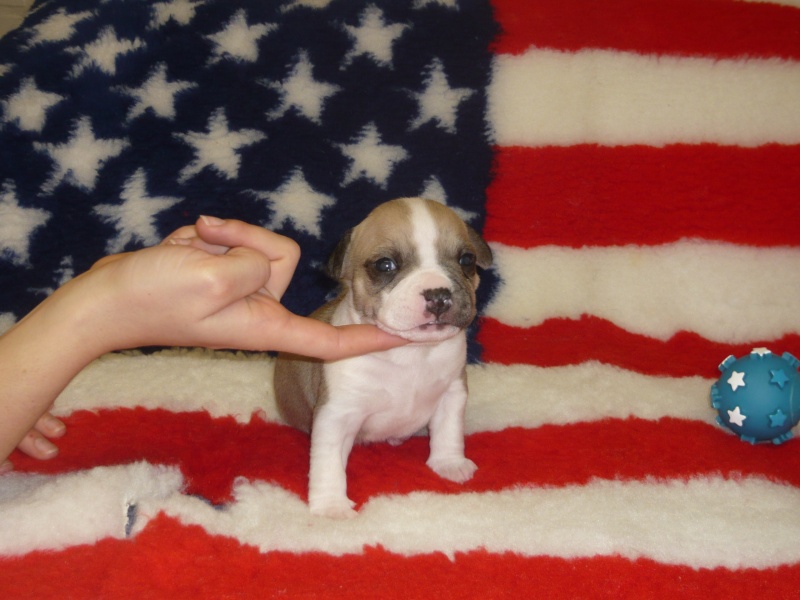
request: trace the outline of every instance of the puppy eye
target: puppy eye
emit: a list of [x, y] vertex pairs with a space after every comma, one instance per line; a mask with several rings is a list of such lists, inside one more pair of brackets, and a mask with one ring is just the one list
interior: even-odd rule
[[380, 272], [385, 273], [390, 273], [396, 271], [398, 267], [395, 261], [390, 258], [385, 257], [377, 260], [374, 264], [375, 269]]
[[461, 256], [459, 260], [459, 264], [461, 267], [468, 268], [475, 266], [476, 262], [476, 256], [470, 253], [466, 253]]

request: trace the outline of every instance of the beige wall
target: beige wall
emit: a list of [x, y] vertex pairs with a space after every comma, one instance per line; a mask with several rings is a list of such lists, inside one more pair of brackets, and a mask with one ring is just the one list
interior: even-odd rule
[[34, 0], [0, 0], [0, 36], [17, 27], [21, 22]]

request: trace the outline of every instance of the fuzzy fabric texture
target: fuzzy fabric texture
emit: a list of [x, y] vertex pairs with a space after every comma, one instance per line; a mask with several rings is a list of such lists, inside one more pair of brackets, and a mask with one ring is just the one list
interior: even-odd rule
[[433, 597], [664, 598], [796, 597], [800, 582], [800, 441], [751, 446], [718, 426], [708, 395], [722, 359], [763, 347], [800, 356], [800, 3], [723, 0], [415, 0], [279, 0], [39, 1], [22, 26], [0, 42], [0, 331], [7, 329], [59, 285], [107, 253], [142, 248], [204, 213], [248, 220], [297, 238], [304, 255], [285, 303], [299, 313], [311, 313], [333, 290], [319, 269], [342, 234], [380, 201], [418, 194], [445, 202], [485, 235], [497, 263], [482, 275], [480, 320], [470, 329], [466, 453], [480, 468], [465, 486], [443, 481], [426, 467], [427, 438], [355, 447], [348, 466], [348, 491], [361, 514], [348, 523], [312, 518], [306, 508], [309, 437], [280, 422], [271, 385], [274, 360], [270, 355], [193, 349], [165, 349], [109, 354], [89, 365], [60, 396], [54, 410], [69, 426], [57, 459], [41, 463], [14, 453], [15, 473], [0, 477], [0, 592], [3, 598]]

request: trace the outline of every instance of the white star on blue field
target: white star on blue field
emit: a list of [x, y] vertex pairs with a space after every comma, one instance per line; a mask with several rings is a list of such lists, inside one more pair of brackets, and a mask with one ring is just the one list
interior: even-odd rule
[[318, 0], [167, 0], [150, 3], [109, 0], [101, 4], [76, 0], [67, 8], [44, 4], [0, 44], [0, 218], [0, 313], [18, 320], [70, 274], [88, 269], [101, 255], [149, 246], [202, 214], [241, 219], [287, 234], [300, 242], [304, 255], [284, 302], [293, 310], [305, 315], [319, 305], [332, 288], [319, 269], [342, 235], [378, 203], [395, 197], [424, 195], [450, 206], [475, 227], [482, 226], [485, 189], [490, 180], [492, 152], [484, 121], [490, 45], [495, 33], [488, 2], [446, 0], [329, 2]]

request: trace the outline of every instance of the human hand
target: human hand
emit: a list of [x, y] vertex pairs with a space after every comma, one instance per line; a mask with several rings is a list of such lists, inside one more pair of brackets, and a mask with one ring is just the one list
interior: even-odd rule
[[52, 458], [58, 449], [48, 441], [64, 434], [64, 425], [47, 412], [53, 401], [75, 375], [97, 357], [109, 351], [153, 345], [283, 351], [330, 360], [401, 346], [407, 342], [369, 325], [337, 327], [293, 314], [279, 303], [294, 273], [300, 250], [290, 239], [239, 221], [204, 218], [192, 226], [179, 229], [159, 246], [104, 258], [86, 272], [66, 283], [0, 338], [0, 379], [6, 384], [0, 390], [0, 473], [14, 467], [5, 459], [14, 447], [36, 458]]
[[108, 350], [150, 345], [197, 346], [251, 350], [278, 350], [330, 360], [403, 345], [405, 341], [367, 325], [335, 327], [291, 313], [279, 302], [290, 282], [300, 256], [299, 248], [294, 241], [259, 227], [233, 220], [224, 221], [211, 217], [202, 217], [195, 225], [182, 228], [170, 235], [160, 246], [103, 258], [88, 273], [99, 292], [113, 290], [111, 304], [115, 315], [100, 338], [105, 341]]
[[[58, 453], [58, 447], [49, 440], [62, 437], [66, 430], [64, 423], [55, 417], [48, 411], [38, 419], [34, 426], [17, 446], [17, 449], [31, 457], [43, 460], [54, 458]], [[0, 463], [0, 473], [12, 470], [14, 466], [8, 461]]]

